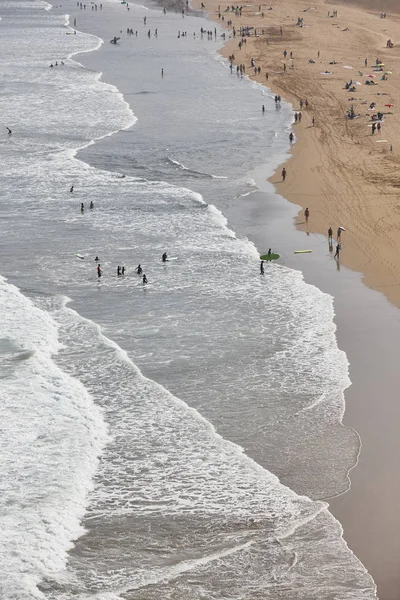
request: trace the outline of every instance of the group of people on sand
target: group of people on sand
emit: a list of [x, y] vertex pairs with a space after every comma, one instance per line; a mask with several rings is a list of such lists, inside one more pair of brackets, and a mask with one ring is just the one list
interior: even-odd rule
[[[141, 276], [143, 285], [147, 285], [148, 281], [146, 274], [143, 273], [143, 269], [140, 263], [135, 269], [135, 273], [140, 276]], [[103, 272], [101, 268], [100, 260], [97, 255], [94, 260], [97, 264], [97, 275], [99, 280], [103, 276]], [[117, 269], [117, 277], [125, 276], [126, 271], [124, 266], [119, 266], [118, 264]], [[165, 251], [162, 255], [161, 259], [163, 263], [168, 262], [168, 256]]]

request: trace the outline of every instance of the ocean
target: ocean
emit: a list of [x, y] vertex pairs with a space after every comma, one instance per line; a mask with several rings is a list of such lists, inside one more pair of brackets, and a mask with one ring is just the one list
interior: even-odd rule
[[[302, 273], [281, 264], [266, 264], [264, 277], [259, 276], [259, 253], [269, 249], [254, 247], [238, 217], [233, 225], [225, 216], [259, 192], [251, 172], [262, 166], [267, 178], [286, 157], [292, 116], [290, 105], [276, 106], [271, 91], [234, 74], [219, 55], [220, 35], [201, 35], [200, 28], [215, 28], [201, 17], [156, 8], [111, 2], [81, 8], [70, 0], [53, 7], [39, 0], [4, 0], [0, 5], [1, 112], [4, 129], [0, 136], [1, 175], [0, 370], [2, 383], [0, 587], [2, 599], [97, 600], [289, 598], [293, 600], [376, 598], [374, 581], [343, 540], [341, 526], [330, 513], [325, 500], [349, 488], [349, 470], [356, 464], [360, 445], [357, 433], [343, 426], [344, 390], [350, 385], [347, 356], [336, 345], [333, 298], [303, 281]], [[134, 270], [140, 264], [149, 281], [145, 286]], [[270, 245], [279, 251], [279, 231]], [[117, 264], [126, 267], [125, 276], [117, 276]], [[98, 279], [96, 255], [103, 273]], [[120, 44], [108, 43], [117, 34]], [[127, 26], [139, 34], [126, 35]], [[172, 260], [160, 261], [164, 251]]]

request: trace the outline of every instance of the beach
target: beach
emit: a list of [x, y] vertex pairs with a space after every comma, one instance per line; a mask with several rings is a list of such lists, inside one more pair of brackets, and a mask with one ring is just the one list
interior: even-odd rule
[[[11, 424], [6, 442], [7, 466], [3, 473], [5, 528], [0, 554], [6, 574], [3, 597], [55, 600], [73, 598], [147, 600], [159, 597], [198, 600], [205, 597], [291, 598], [295, 600], [396, 598], [398, 586], [397, 495], [398, 420], [396, 354], [400, 314], [382, 293], [364, 286], [362, 270], [350, 263], [356, 224], [340, 211], [329, 213], [319, 205], [323, 175], [318, 162], [325, 136], [316, 99], [297, 83], [282, 85], [301, 65], [283, 75], [269, 67], [282, 50], [273, 33], [263, 69], [268, 69], [271, 89], [236, 75], [219, 55], [233, 52], [218, 31], [205, 34], [210, 22], [180, 9], [108, 2], [82, 6], [68, 0], [50, 10], [39, 1], [28, 5], [12, 0], [2, 8], [3, 60], [8, 65], [3, 112], [12, 129], [0, 145], [3, 161], [2, 246], [9, 259], [2, 267], [0, 283], [4, 373], [4, 419]], [[322, 214], [344, 228], [340, 263], [333, 259]], [[313, 180], [314, 204], [291, 197], [289, 189], [301, 190], [308, 167], [319, 173]], [[289, 93], [291, 87], [310, 101], [299, 125], [291, 126], [298, 97]], [[342, 158], [342, 129], [328, 137], [325, 160], [330, 166], [333, 146]], [[260, 276], [259, 255], [270, 247], [282, 256]], [[240, 63], [265, 59], [249, 37]], [[136, 276], [137, 263], [143, 266], [148, 285]], [[289, 133], [293, 130], [297, 139], [290, 159]], [[285, 163], [288, 175], [284, 185], [277, 174]], [[298, 21], [293, 3], [285, 19]], [[309, 223], [303, 223], [303, 207], [311, 209]], [[15, 473], [19, 474], [19, 495], [14, 495]], [[286, 51], [309, 54], [298, 45]], [[125, 277], [118, 274], [117, 264], [126, 267]], [[327, 109], [326, 123], [335, 121]]]

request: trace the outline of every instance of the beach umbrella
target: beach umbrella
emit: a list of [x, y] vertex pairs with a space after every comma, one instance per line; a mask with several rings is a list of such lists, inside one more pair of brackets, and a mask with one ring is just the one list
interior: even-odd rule
[[345, 231], [345, 228], [341, 226], [340, 225], [338, 229], [342, 231]]
[[387, 107], [394, 107], [394, 104], [390, 103], [384, 105]]

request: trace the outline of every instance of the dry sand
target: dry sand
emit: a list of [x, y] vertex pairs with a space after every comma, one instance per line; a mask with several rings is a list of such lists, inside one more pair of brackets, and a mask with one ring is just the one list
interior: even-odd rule
[[[365, 274], [365, 284], [383, 292], [395, 305], [400, 306], [400, 163], [400, 103], [397, 108], [396, 98], [400, 95], [400, 16], [389, 13], [386, 19], [381, 19], [379, 12], [368, 12], [353, 6], [318, 2], [312, 6], [301, 0], [272, 1], [272, 10], [268, 10], [269, 4], [260, 5], [265, 17], [258, 11], [260, 4], [245, 4], [241, 17], [224, 12], [227, 5], [214, 0], [207, 0], [206, 7], [211, 16], [224, 25], [231, 18], [238, 34], [227, 43], [222, 52], [227, 57], [234, 53], [234, 64], [244, 64], [248, 75], [265, 85], [268, 71], [268, 86], [299, 109], [299, 99], [308, 99], [310, 107], [302, 112], [302, 122], [294, 126], [297, 142], [294, 147], [292, 159], [285, 165], [288, 174], [284, 184], [278, 174], [271, 179], [286, 198], [310, 210], [309, 230], [325, 234], [331, 225], [335, 233], [339, 225], [346, 228], [341, 256], [341, 263]], [[378, 111], [387, 112], [381, 132], [371, 136], [371, 115]], [[238, 49], [239, 35], [238, 29], [242, 26], [256, 27], [258, 36], [248, 36], [246, 45]], [[345, 82], [351, 79], [360, 83], [352, 93], [344, 89]], [[386, 65], [383, 72], [373, 72], [376, 57]], [[261, 75], [255, 75], [249, 64], [252, 58], [261, 69]], [[347, 112], [352, 104], [358, 117], [353, 120], [347, 119]], [[376, 85], [365, 85], [368, 74], [373, 74]], [[394, 40], [395, 47], [386, 49], [386, 40]], [[304, 28], [296, 25], [298, 17], [304, 17]], [[384, 71], [391, 71], [387, 81], [381, 81]], [[224, 17], [224, 22], [218, 19], [218, 4]], [[338, 18], [327, 17], [334, 10], [338, 10]], [[376, 102], [376, 110], [369, 110], [370, 102]], [[384, 106], [394, 102], [394, 109]], [[312, 128], [312, 115], [317, 125]], [[332, 71], [332, 75], [322, 75], [326, 71]], [[285, 60], [283, 53], [286, 48], [288, 55]], [[364, 0], [370, 6], [374, 0]], [[288, 57], [292, 50], [294, 61]], [[362, 5], [363, 0], [357, 0], [357, 5]], [[365, 57], [370, 66], [365, 67]]]
[[[271, 178], [280, 193], [292, 202], [310, 210], [308, 230], [326, 235], [330, 225], [335, 232], [339, 225], [346, 228], [342, 241], [341, 263], [364, 274], [364, 283], [381, 292], [396, 306], [400, 306], [400, 164], [400, 71], [400, 2], [396, 0], [352, 0], [344, 4], [315, 2], [311, 5], [299, 0], [272, 0], [272, 4], [246, 3], [240, 17], [225, 11], [227, 4], [216, 0], [204, 0], [210, 16], [224, 25], [230, 18], [238, 34], [226, 44], [222, 52], [227, 57], [234, 53], [234, 64], [245, 64], [247, 74], [287, 100], [298, 110], [300, 99], [308, 100], [310, 108], [302, 110], [302, 121], [294, 126], [296, 141], [292, 157], [286, 165], [288, 179], [283, 183], [279, 174]], [[362, 330], [362, 316], [343, 310], [345, 317], [350, 320], [348, 345], [353, 381], [359, 382], [346, 393], [347, 404], [345, 422], [359, 431], [363, 442], [360, 463], [351, 475], [352, 489], [331, 503], [331, 509], [343, 524], [346, 540], [370, 571], [378, 585], [378, 594], [381, 600], [397, 600], [400, 596], [400, 511], [396, 508], [400, 486], [398, 421], [400, 416], [397, 399], [398, 381], [394, 358], [398, 342], [390, 335], [390, 319], [397, 332], [396, 315], [389, 313], [377, 299], [373, 299], [369, 312], [365, 310], [364, 319], [376, 319]], [[371, 115], [378, 111], [394, 113], [385, 115], [381, 132], [371, 136]], [[240, 51], [239, 27], [256, 27], [258, 36], [251, 35]], [[378, 358], [375, 366], [372, 353], [364, 344], [371, 345], [375, 328]], [[345, 82], [351, 80], [359, 82], [354, 92], [345, 90]], [[373, 67], [378, 57], [385, 65], [383, 72], [374, 72]], [[261, 69], [261, 75], [255, 75], [250, 66], [252, 57]], [[346, 323], [339, 324], [339, 340], [346, 337]], [[357, 119], [348, 119], [347, 112], [353, 104]], [[364, 84], [370, 73], [377, 85]], [[302, 210], [298, 220], [298, 228], [304, 229]], [[304, 18], [304, 27], [297, 26], [298, 17]], [[391, 71], [386, 81], [380, 79], [385, 71]], [[394, 48], [386, 48], [388, 38], [394, 42]], [[218, 16], [218, 4], [224, 17], [224, 24]], [[370, 102], [376, 102], [375, 110], [369, 111]], [[336, 18], [327, 15], [335, 10], [339, 11]], [[380, 11], [387, 11], [386, 19], [380, 18]], [[314, 115], [317, 126], [311, 126]], [[384, 107], [392, 102], [393, 108]], [[385, 361], [385, 348], [389, 355]]]

